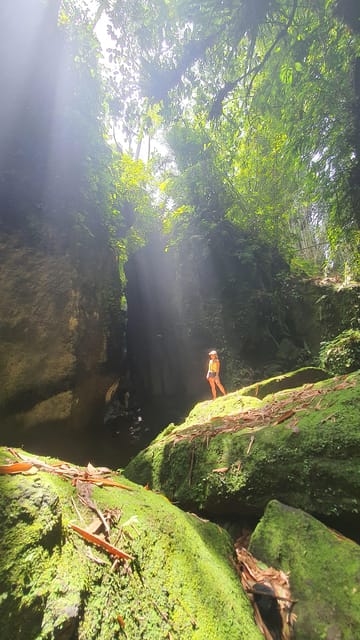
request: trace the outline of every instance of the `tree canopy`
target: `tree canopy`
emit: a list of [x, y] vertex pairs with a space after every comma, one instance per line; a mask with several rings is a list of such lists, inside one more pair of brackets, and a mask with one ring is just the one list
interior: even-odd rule
[[207, 188], [216, 193], [218, 213], [244, 228], [256, 229], [271, 241], [277, 240], [289, 257], [293, 255], [335, 265], [348, 261], [356, 271], [357, 246], [359, 241], [359, 203], [357, 178], [359, 169], [359, 68], [360, 64], [359, 11], [355, 2], [324, 0], [277, 0], [206, 2], [199, 4], [192, 1], [139, 0], [131, 4], [119, 0], [102, 4], [110, 19], [109, 29], [114, 44], [111, 53], [113, 68], [113, 117], [118, 119], [128, 137], [152, 132], [161, 125], [178, 167], [162, 176], [163, 190], [175, 204], [176, 218], [182, 213], [211, 219], [214, 203], [204, 208], [211, 197]]
[[[9, 18], [10, 3], [3, 4], [4, 24], [11, 25], [1, 44], [11, 62], [6, 79], [6, 97], [1, 108], [3, 149], [13, 140], [1, 172], [8, 190], [12, 176], [24, 174], [23, 192], [31, 186], [35, 201], [41, 200], [50, 166], [52, 177], [51, 190], [66, 194], [62, 210], [74, 209], [84, 227], [85, 210], [97, 208], [113, 233], [114, 241], [123, 258], [161, 223], [173, 244], [190, 234], [207, 231], [226, 220], [247, 234], [256, 235], [277, 248], [290, 263], [310, 269], [349, 269], [355, 275], [359, 275], [360, 175], [360, 11], [356, 0], [227, 0], [219, 1], [167, 0], [66, 0], [45, 4], [32, 0], [32, 18], [27, 29]], [[11, 119], [25, 71], [32, 30], [42, 11], [43, 30], [33, 55], [33, 89], [19, 117], [15, 137], [6, 122]], [[109, 34], [107, 71], [100, 76], [100, 48], [93, 32], [101, 16], [106, 16]], [[147, 154], [148, 166], [140, 157], [141, 142], [162, 136], [166, 141], [166, 152]], [[35, 153], [38, 157], [29, 173], [21, 170]], [[40, 137], [52, 140], [48, 150], [39, 143]], [[18, 0], [17, 11], [26, 3]]]

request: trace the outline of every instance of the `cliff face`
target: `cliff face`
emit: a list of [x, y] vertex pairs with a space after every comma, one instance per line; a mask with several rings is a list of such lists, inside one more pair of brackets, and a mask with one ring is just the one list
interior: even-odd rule
[[30, 444], [44, 452], [66, 452], [76, 436], [102, 420], [105, 392], [118, 375], [123, 351], [123, 324], [120, 311], [121, 285], [105, 222], [109, 183], [106, 171], [111, 153], [104, 141], [102, 126], [102, 91], [97, 66], [96, 42], [87, 27], [79, 22], [70, 29], [64, 16], [58, 21], [59, 1], [23, 0], [16, 2], [5, 0], [0, 9], [0, 38], [3, 57], [9, 63], [0, 72], [2, 95], [0, 114], [0, 414], [3, 442], [10, 444]]
[[55, 232], [55, 228], [39, 222], [37, 226], [37, 241], [29, 241], [23, 230], [0, 230], [1, 269], [0, 278], [0, 329], [1, 333], [0, 352], [0, 409], [2, 421], [2, 436], [8, 444], [26, 443], [37, 444], [48, 451], [50, 443], [61, 445], [66, 433], [65, 428], [82, 432], [101, 418], [106, 390], [118, 373], [123, 351], [123, 330], [120, 312], [120, 286], [115, 259], [105, 237], [90, 238], [83, 247], [74, 246], [72, 228], [68, 229], [68, 239], [64, 233], [61, 242], [51, 240], [51, 232]]
[[128, 354], [137, 388], [146, 397], [172, 398], [175, 403], [181, 397], [194, 401], [209, 397], [209, 388], [205, 379], [209, 349], [217, 348], [221, 361], [221, 376], [227, 390], [233, 390], [252, 382], [302, 367], [317, 364], [321, 342], [332, 339], [344, 330], [359, 328], [360, 308], [360, 284], [355, 283], [344, 286], [332, 279], [320, 281], [291, 276], [287, 266], [277, 253], [268, 246], [247, 242], [245, 237], [232, 226], [219, 225], [220, 232], [206, 239], [195, 236], [165, 252], [160, 242], [155, 240], [130, 259], [127, 266], [128, 334]]

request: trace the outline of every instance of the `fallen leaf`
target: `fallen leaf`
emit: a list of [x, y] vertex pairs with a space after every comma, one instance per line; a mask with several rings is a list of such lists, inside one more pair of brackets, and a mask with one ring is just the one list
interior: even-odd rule
[[28, 471], [34, 467], [31, 463], [23, 462], [19, 462], [17, 463], [13, 463], [6, 465], [1, 465], [0, 468], [0, 474], [11, 474], [22, 473], [26, 471]]
[[121, 550], [117, 548], [108, 542], [104, 540], [95, 534], [93, 534], [82, 528], [70, 523], [69, 526], [71, 528], [87, 541], [92, 543], [106, 550], [109, 554], [122, 559], [133, 560], [132, 556]]
[[94, 534], [98, 534], [101, 530], [103, 527], [103, 523], [101, 519], [97, 517], [93, 519], [91, 523], [88, 525], [86, 530], [90, 533]]
[[295, 415], [295, 411], [292, 409], [290, 409], [280, 416], [274, 423], [274, 425], [276, 425], [280, 424], [288, 419], [294, 415]]
[[103, 478], [91, 476], [81, 476], [77, 478], [76, 477], [76, 481], [81, 480], [79, 481], [88, 482], [94, 484], [98, 486], [107, 486], [121, 488], [129, 491], [133, 491], [133, 488], [130, 487], [117, 482], [109, 478]]
[[91, 475], [98, 475], [99, 473], [97, 469], [89, 462], [86, 468], [87, 472]]
[[250, 600], [253, 606], [255, 615], [255, 620], [266, 640], [272, 640], [274, 636], [270, 632], [266, 625], [264, 620], [261, 615], [261, 609], [258, 605], [256, 596], [267, 597], [271, 598], [276, 601], [279, 613], [281, 617], [281, 629], [277, 629], [278, 633], [277, 637], [281, 638], [281, 640], [290, 640], [293, 636], [293, 629], [296, 619], [296, 615], [292, 610], [297, 601], [291, 598], [289, 575], [282, 571], [269, 567], [263, 570], [259, 565], [257, 560], [247, 549], [240, 547], [236, 542], [235, 546], [238, 563], [237, 567], [240, 577], [242, 585]]
[[118, 615], [117, 618], [117, 620], [121, 628], [124, 628], [125, 626], [125, 622], [122, 616], [120, 615]]

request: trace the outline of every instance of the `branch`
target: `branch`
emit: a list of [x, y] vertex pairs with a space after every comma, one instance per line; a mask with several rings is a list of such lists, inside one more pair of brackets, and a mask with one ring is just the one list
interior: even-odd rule
[[116, 137], [116, 133], [115, 124], [113, 121], [112, 131], [113, 139], [115, 143], [117, 149], [122, 155], [123, 153], [123, 149], [121, 145], [118, 141]]
[[281, 39], [286, 36], [291, 25], [294, 19], [296, 11], [298, 7], [298, 0], [293, 0], [293, 6], [288, 20], [285, 26], [279, 33], [277, 37], [269, 49], [265, 54], [261, 62], [253, 70], [254, 75], [251, 79], [250, 84], [248, 90], [248, 96], [250, 92], [255, 78], [263, 67], [264, 67], [272, 52]]
[[145, 72], [145, 76], [142, 82], [144, 92], [146, 96], [153, 99], [156, 103], [166, 99], [170, 90], [179, 84], [183, 75], [194, 62], [204, 56], [206, 49], [212, 46], [218, 37], [218, 33], [214, 33], [203, 40], [193, 40], [187, 43], [184, 48], [182, 57], [175, 68], [163, 69], [158, 65], [154, 65], [152, 61], [147, 60], [142, 56], [142, 65]]
[[107, 4], [106, 0], [102, 0], [97, 8], [92, 24], [92, 30], [95, 31], [97, 25], [101, 18], [103, 13], [105, 12], [107, 8]]
[[[295, 16], [298, 5], [298, 0], [293, 0], [293, 5], [291, 13], [285, 26], [283, 27], [270, 47], [264, 55], [260, 63], [248, 70], [234, 81], [226, 83], [216, 96], [208, 116], [208, 120], [218, 119], [222, 112], [223, 101], [237, 85], [249, 76], [252, 76], [247, 93], [249, 95], [254, 81], [257, 76], [265, 65], [274, 49], [282, 38], [287, 34]], [[254, 40], [252, 40], [252, 49], [254, 46]]]

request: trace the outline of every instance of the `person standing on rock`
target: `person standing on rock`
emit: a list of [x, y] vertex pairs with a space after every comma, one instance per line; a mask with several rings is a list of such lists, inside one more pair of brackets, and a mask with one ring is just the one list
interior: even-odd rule
[[209, 352], [210, 359], [209, 362], [207, 375], [206, 377], [209, 383], [211, 390], [213, 400], [216, 398], [216, 387], [218, 387], [223, 395], [226, 395], [226, 392], [220, 380], [219, 374], [220, 372], [220, 362], [216, 351], [214, 350]]

